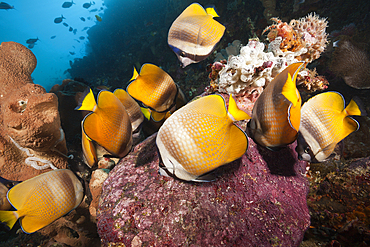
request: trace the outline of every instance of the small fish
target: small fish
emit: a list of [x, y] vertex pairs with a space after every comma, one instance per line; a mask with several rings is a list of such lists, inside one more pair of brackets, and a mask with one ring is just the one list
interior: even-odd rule
[[62, 4], [62, 8], [69, 8], [74, 4], [76, 4], [72, 1], [70, 2], [65, 2]]
[[90, 0], [90, 3], [85, 3], [83, 4], [83, 8], [84, 8], [88, 9], [92, 4]]
[[300, 159], [313, 162], [321, 162], [328, 158], [332, 153], [336, 145], [347, 136], [359, 128], [359, 123], [349, 116], [358, 116], [365, 115], [365, 112], [360, 103], [357, 99], [352, 99], [346, 108], [343, 96], [337, 92], [326, 92], [317, 95], [311, 98], [305, 103], [303, 105], [301, 111], [301, 121], [299, 131], [298, 144], [296, 150]]
[[229, 103], [229, 109], [227, 110], [223, 96], [218, 95], [210, 95], [198, 99], [186, 105], [171, 115], [164, 123], [161, 127], [156, 138], [156, 142], [164, 167], [159, 168], [162, 175], [171, 174], [183, 180], [189, 181], [206, 182], [213, 180], [214, 176], [208, 176], [207, 173], [223, 165], [231, 162], [241, 157], [246, 151], [248, 147], [248, 139], [246, 133], [233, 123], [235, 121], [250, 119], [249, 115], [238, 108], [232, 96], [230, 94]]
[[9, 10], [10, 9], [14, 9], [14, 6], [9, 5], [9, 4], [4, 2], [0, 2], [0, 9]]
[[87, 20], [83, 17], [81, 17], [79, 18], [83, 21], [85, 21]]
[[83, 31], [87, 30], [89, 27], [85, 27], [81, 30]]
[[55, 36], [51, 36], [50, 39], [53, 39], [57, 37], [54, 35]]
[[35, 44], [36, 43], [31, 43], [33, 44], [29, 44], [28, 47], [30, 49], [34, 48]]
[[7, 195], [9, 201], [17, 211], [0, 211], [0, 221], [5, 222], [9, 228], [12, 228], [18, 219], [20, 219], [20, 223], [23, 231], [26, 233], [32, 233], [50, 224], [54, 221], [65, 215], [76, 208], [81, 202], [84, 196], [83, 186], [79, 180], [71, 170], [63, 169], [59, 169], [48, 172], [42, 174], [27, 180], [16, 185], [10, 189]]
[[58, 17], [54, 19], [54, 23], [58, 24], [59, 23], [60, 23], [64, 20], [62, 19], [66, 19], [65, 16], [64, 18], [62, 14], [61, 17]]
[[86, 38], [84, 36], [80, 36], [79, 38], [80, 40], [84, 40]]
[[28, 44], [33, 44], [39, 40], [38, 38], [34, 39], [29, 39], [25, 42]]
[[70, 26], [69, 31], [72, 32], [73, 30], [72, 26], [71, 28]]
[[139, 127], [144, 120], [144, 116], [139, 105], [125, 90], [121, 89], [116, 89], [113, 93], [121, 102], [125, 108], [129, 116], [132, 127], [132, 131], [135, 132]]
[[68, 24], [64, 22], [63, 25], [67, 27], [70, 26]]
[[168, 43], [170, 47], [175, 53], [182, 65], [183, 68], [192, 63], [197, 63], [208, 57], [212, 52], [215, 46], [220, 40], [224, 34], [225, 28], [223, 25], [213, 19], [213, 17], [219, 17], [213, 7], [204, 9], [202, 6], [197, 3], [193, 3], [182, 12], [173, 23], [169, 29], [168, 38]]
[[75, 52], [68, 52], [72, 55], [75, 55]]
[[78, 41], [76, 42], [80, 43], [80, 40], [76, 39], [73, 40]]
[[124, 107], [121, 102], [112, 92], [106, 91], [100, 91], [98, 95], [98, 103], [96, 103], [93, 92], [90, 88], [82, 98], [81, 104], [75, 110], [84, 110], [91, 111], [83, 120], [82, 125], [82, 129], [90, 141], [94, 141], [112, 154], [122, 158], [131, 150], [132, 142], [132, 129], [130, 119]]
[[99, 10], [95, 8], [95, 9], [90, 10], [89, 12], [97, 12]]
[[296, 78], [299, 71], [305, 63], [299, 62], [290, 65], [273, 79], [267, 86], [257, 100], [254, 105], [252, 113], [252, 118], [248, 124], [251, 131], [251, 137], [259, 144], [273, 150], [285, 145], [289, 144], [296, 140], [300, 122], [301, 97], [296, 87]]
[[97, 21], [101, 22], [102, 20], [102, 19], [99, 15], [95, 15]]
[[179, 89], [171, 77], [167, 73], [157, 66], [153, 64], [145, 64], [141, 66], [140, 74], [134, 69], [133, 77], [131, 79], [132, 82], [127, 86], [127, 91], [132, 97], [141, 102], [147, 107], [149, 107], [152, 111], [151, 117], [152, 117], [154, 121], [161, 121], [166, 115], [167, 111], [173, 111], [176, 106], [176, 99], [179, 94]]
[[77, 33], [77, 29], [73, 29], [73, 34], [76, 34]]

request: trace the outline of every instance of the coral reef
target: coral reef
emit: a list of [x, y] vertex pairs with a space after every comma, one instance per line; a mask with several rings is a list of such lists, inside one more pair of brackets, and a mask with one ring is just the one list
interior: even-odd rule
[[[325, 31], [327, 26], [327, 21], [314, 14], [309, 14], [308, 16], [297, 20], [293, 20], [289, 23], [283, 22], [277, 18], [272, 18], [274, 24], [266, 28], [263, 32], [268, 32], [267, 37], [269, 41], [267, 52], [265, 50], [265, 44], [256, 39], [250, 39], [247, 45], [241, 48], [239, 55], [232, 55], [228, 56], [228, 61], [220, 71], [213, 69], [210, 76], [212, 80], [211, 87], [220, 92], [231, 93], [237, 96], [244, 95], [249, 92], [254, 92], [254, 88], [264, 87], [279, 73], [292, 63], [302, 61], [309, 63], [318, 58], [325, 48], [327, 41], [327, 35]], [[306, 69], [306, 72], [302, 74], [298, 83], [303, 85], [306, 90], [311, 92], [320, 89], [324, 89], [328, 83], [323, 77], [318, 77], [316, 73]], [[218, 72], [218, 81], [215, 79]]]
[[114, 246], [118, 245], [133, 246], [223, 246], [265, 246], [269, 245], [296, 246], [301, 242], [304, 231], [308, 228], [310, 221], [306, 200], [308, 185], [305, 175], [307, 163], [298, 161], [293, 145], [278, 152], [274, 152], [259, 148], [251, 139], [248, 151], [242, 158], [218, 169], [220, 176], [216, 181], [208, 183], [189, 183], [157, 174], [159, 159], [155, 145], [155, 134], [140, 144], [113, 169], [104, 183], [97, 218], [98, 231], [102, 241], [102, 246]]
[[46, 93], [44, 88], [32, 82], [31, 75], [36, 66], [36, 59], [32, 52], [22, 45], [14, 42], [3, 42], [0, 47], [0, 79], [1, 83], [0, 92], [0, 120], [1, 124], [0, 133], [0, 166], [1, 176], [7, 179], [14, 180], [25, 180], [49, 170], [59, 168], [66, 168], [67, 164], [67, 159], [65, 155], [67, 152], [66, 143], [60, 121], [58, 110], [58, 104], [56, 95], [51, 93]]

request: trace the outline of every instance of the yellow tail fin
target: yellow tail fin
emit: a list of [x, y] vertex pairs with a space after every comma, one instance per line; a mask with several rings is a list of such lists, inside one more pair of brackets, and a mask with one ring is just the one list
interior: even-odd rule
[[236, 103], [233, 97], [232, 98], [232, 94], [230, 94], [229, 99], [229, 106], [228, 111], [234, 119], [233, 120], [233, 121], [237, 121], [251, 119], [251, 117], [246, 113], [238, 108]]
[[299, 101], [300, 96], [298, 90], [297, 92], [295, 80], [292, 80], [290, 73], [288, 73], [288, 77], [285, 84], [284, 85], [282, 90], [282, 94], [292, 103], [295, 108], [296, 106]]
[[0, 221], [6, 223], [7, 226], [11, 229], [17, 221], [18, 217], [17, 211], [0, 211]]
[[96, 107], [96, 103], [93, 92], [92, 92], [91, 88], [89, 88], [83, 93], [83, 97], [82, 95], [79, 105], [74, 109], [77, 110], [81, 110], [94, 111]]
[[343, 110], [345, 111], [347, 115], [354, 116], [361, 116], [362, 114], [362, 112], [358, 104], [352, 99], [345, 109]]
[[131, 81], [135, 80], [135, 78], [136, 80], [139, 75], [135, 67], [133, 69], [133, 75], [131, 79], [129, 80]]
[[206, 6], [205, 9], [208, 15], [211, 15], [213, 17], [219, 17], [218, 13], [216, 12], [218, 11], [216, 11], [214, 6]]

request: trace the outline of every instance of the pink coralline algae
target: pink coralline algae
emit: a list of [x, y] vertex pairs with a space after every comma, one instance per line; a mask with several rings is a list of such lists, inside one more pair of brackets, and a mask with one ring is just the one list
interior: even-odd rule
[[306, 200], [309, 185], [305, 175], [307, 162], [298, 161], [294, 151], [295, 143], [277, 152], [270, 151], [259, 147], [251, 140], [246, 154], [240, 159], [222, 167], [217, 171], [220, 175], [216, 181], [207, 183], [194, 183], [184, 182], [171, 177], [165, 177], [158, 174], [158, 156], [155, 144], [155, 134], [139, 145], [112, 170], [104, 183], [98, 211], [97, 220], [98, 232], [101, 238], [102, 246], [170, 246], [298, 246], [303, 238], [303, 234], [310, 224], [310, 218]]

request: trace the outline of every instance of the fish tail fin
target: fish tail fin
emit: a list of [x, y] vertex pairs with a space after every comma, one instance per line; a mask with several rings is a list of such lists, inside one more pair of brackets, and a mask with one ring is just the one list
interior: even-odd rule
[[96, 108], [96, 103], [94, 95], [91, 89], [92, 88], [87, 88], [83, 93], [80, 99], [80, 101], [79, 105], [74, 109], [77, 110], [81, 110], [94, 111]]
[[347, 115], [352, 116], [365, 116], [366, 114], [366, 110], [365, 110], [363, 105], [361, 101], [358, 97], [354, 97], [347, 106], [344, 110], [345, 111]]
[[232, 98], [232, 94], [230, 94], [229, 99], [229, 109], [228, 107], [229, 116], [230, 118], [230, 114], [232, 116], [232, 120], [235, 121], [237, 121], [251, 119], [251, 117], [245, 112], [239, 109], [233, 97]]
[[133, 69], [133, 75], [131, 79], [129, 80], [131, 81], [135, 80], [135, 78], [136, 80], [139, 75], [135, 67]]
[[18, 215], [16, 211], [0, 211], [0, 221], [4, 223], [11, 229], [13, 229], [12, 228], [18, 219]]
[[208, 15], [210, 15], [214, 18], [215, 17], [219, 17], [219, 16], [215, 8], [215, 6], [211, 5], [207, 6], [206, 5], [205, 9]]
[[144, 116], [147, 120], [150, 120], [151, 112], [149, 108], [141, 107], [140, 107], [142, 112]]
[[286, 98], [288, 100], [292, 103], [294, 107], [296, 106], [299, 101], [300, 98], [299, 93], [296, 88], [295, 80], [293, 80], [291, 75], [292, 74], [288, 73], [288, 77], [282, 89], [282, 93]]

